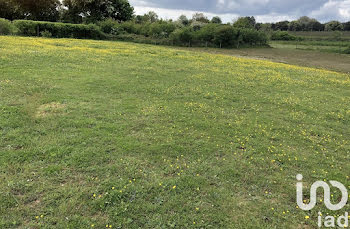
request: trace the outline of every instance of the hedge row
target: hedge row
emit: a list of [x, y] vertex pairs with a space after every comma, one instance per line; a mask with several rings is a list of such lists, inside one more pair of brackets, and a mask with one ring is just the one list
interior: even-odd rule
[[18, 20], [11, 22], [1, 18], [0, 23], [0, 34], [16, 34], [24, 36], [37, 36], [61, 38], [100, 39], [108, 39], [127, 40], [136, 42], [188, 46], [232, 47], [262, 45], [266, 45], [268, 40], [265, 33], [252, 29], [248, 29], [236, 28], [230, 25], [215, 24], [211, 23], [194, 27], [188, 26], [184, 27], [180, 27], [171, 22], [162, 21], [153, 23], [147, 23], [139, 24], [132, 21], [121, 23], [112, 20], [108, 20], [98, 23], [98, 25], [92, 24], [79, 24], [59, 23], [38, 21], [22, 20]]
[[[51, 22], [34, 21], [26, 20], [17, 20], [12, 23], [4, 19], [0, 19], [0, 34], [11, 34], [15, 33], [19, 35], [26, 36], [43, 36], [59, 38], [67, 38], [90, 39], [103, 39], [106, 37], [99, 27], [93, 24], [86, 25], [84, 24], [55, 23]], [[14, 29], [10, 28], [14, 27]], [[12, 30], [16, 30], [15, 32]]]
[[15, 29], [14, 25], [11, 22], [11, 21], [1, 18], [0, 19], [0, 35], [9, 35], [15, 33]]
[[132, 21], [121, 23], [107, 19], [106, 21], [100, 22], [99, 25], [104, 33], [111, 35], [113, 37], [138, 41], [143, 40], [140, 36], [144, 36], [146, 40], [153, 39], [155, 44], [158, 40], [161, 43], [166, 43], [175, 45], [196, 46], [227, 47], [238, 47], [243, 46], [266, 45], [268, 39], [265, 33], [254, 29], [236, 28], [231, 25], [215, 24], [216, 23], [201, 24], [197, 26], [178, 26], [171, 22], [161, 21], [153, 23], [145, 23], [139, 24]]
[[285, 31], [279, 31], [272, 33], [271, 38], [271, 40], [277, 40], [290, 41], [299, 40], [302, 38], [300, 37], [299, 37], [292, 35]]

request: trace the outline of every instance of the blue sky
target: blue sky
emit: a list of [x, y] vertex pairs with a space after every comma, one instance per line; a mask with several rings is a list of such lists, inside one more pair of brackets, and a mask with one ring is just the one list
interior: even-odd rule
[[196, 12], [203, 12], [210, 18], [216, 15], [220, 16], [224, 22], [230, 22], [240, 16], [255, 16], [258, 22], [274, 22], [284, 20], [293, 20], [305, 15], [319, 20], [325, 22], [332, 20], [346, 21], [350, 21], [350, 0], [264, 0], [130, 0], [130, 2], [134, 7], [137, 14], [143, 14], [149, 11], [154, 11], [164, 19], [175, 19], [182, 14], [190, 17]]

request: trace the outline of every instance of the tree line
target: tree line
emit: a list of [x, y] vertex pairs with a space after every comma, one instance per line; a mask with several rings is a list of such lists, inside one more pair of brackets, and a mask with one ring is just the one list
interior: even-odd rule
[[191, 19], [182, 14], [177, 20], [163, 20], [154, 12], [149, 12], [143, 15], [134, 15], [134, 10], [127, 0], [7, 0], [0, 0], [0, 18], [5, 18], [14, 22], [0, 21], [0, 31], [17, 31], [12, 33], [30, 36], [63, 37], [102, 39], [116, 39], [147, 43], [155, 43], [171, 45], [225, 47], [258, 46], [266, 45], [269, 38], [276, 40], [292, 40], [297, 38], [287, 33], [287, 31], [326, 31], [349, 30], [350, 22], [342, 23], [335, 21], [323, 24], [314, 19], [307, 17], [302, 17], [295, 21], [285, 21], [274, 23], [257, 23], [254, 17], [241, 17], [231, 23], [223, 23], [220, 17], [216, 16], [210, 19], [202, 13], [195, 13]]
[[[151, 20], [151, 22], [155, 22], [159, 20], [158, 16], [153, 12], [143, 15], [134, 15], [134, 9], [127, 0], [39, 0], [0, 0], [0, 18], [4, 18], [10, 20], [25, 19], [29, 20], [74, 23], [94, 23], [105, 20], [110, 18], [119, 22], [129, 21], [132, 20], [138, 23]], [[232, 23], [237, 27], [248, 27], [263, 31], [350, 31], [350, 21], [343, 23], [336, 21], [332, 21], [325, 23], [321, 23], [315, 19], [304, 16], [297, 20], [291, 21], [282, 21], [275, 23], [256, 23], [255, 17], [242, 17]], [[214, 17], [210, 20], [202, 14], [199, 13], [194, 15], [192, 19], [188, 19], [185, 15], [180, 16], [179, 20], [186, 26], [191, 25], [200, 27], [200, 23], [209, 23], [222, 24], [220, 17]]]
[[302, 16], [304, 17], [300, 17], [298, 20], [290, 21], [282, 21], [275, 23], [257, 23], [255, 27], [259, 30], [270, 31], [350, 31], [350, 21], [342, 23], [338, 21], [334, 20], [326, 23], [322, 23], [317, 20], [313, 18], [310, 18], [306, 16]]
[[56, 0], [0, 0], [0, 18], [4, 18], [10, 20], [15, 20], [22, 19], [40, 21], [80, 23], [92, 23], [110, 18], [119, 21], [123, 21], [132, 20], [134, 13], [134, 9], [127, 0], [62, 0], [64, 1]]

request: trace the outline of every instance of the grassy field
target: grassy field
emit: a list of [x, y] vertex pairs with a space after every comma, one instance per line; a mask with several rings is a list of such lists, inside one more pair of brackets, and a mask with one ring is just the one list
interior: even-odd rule
[[[317, 211], [328, 213], [320, 201], [312, 211], [304, 212], [296, 207], [295, 192], [296, 174], [302, 173], [307, 187], [316, 180], [336, 180], [349, 186], [350, 152], [350, 75], [346, 74], [257, 60], [130, 43], [81, 40], [8, 37], [0, 37], [0, 228], [247, 228], [316, 228]], [[331, 198], [336, 202], [341, 194], [334, 192]], [[337, 215], [343, 212], [328, 212]]]
[[291, 49], [308, 50], [324, 52], [335, 53], [345, 54], [349, 55], [350, 53], [350, 41], [310, 41], [307, 40], [303, 41], [270, 41], [270, 46], [274, 48], [281, 49]]
[[306, 50], [296, 49], [285, 47], [277, 47], [275, 48], [268, 48], [264, 47], [258, 48], [250, 48], [230, 49], [208, 48], [179, 48], [182, 50], [188, 50], [200, 52], [204, 52], [214, 54], [221, 54], [239, 57], [262, 60], [266, 60], [275, 62], [315, 68], [326, 70], [330, 70], [350, 74], [350, 55], [346, 54], [333, 53], [327, 52], [321, 52], [313, 50], [308, 49]]
[[[288, 33], [305, 38], [311, 40], [333, 40], [336, 33], [338, 32], [330, 31], [288, 31]], [[341, 31], [341, 38], [344, 40], [350, 41], [350, 31]]]
[[270, 46], [277, 49], [295, 49], [304, 50], [317, 51], [331, 53], [350, 54], [350, 32], [348, 31], [337, 32], [327, 31], [323, 31], [319, 32], [315, 31], [314, 32], [310, 31], [306, 31], [294, 32], [290, 31], [287, 33], [300, 37], [304, 40], [300, 41], [270, 41]]

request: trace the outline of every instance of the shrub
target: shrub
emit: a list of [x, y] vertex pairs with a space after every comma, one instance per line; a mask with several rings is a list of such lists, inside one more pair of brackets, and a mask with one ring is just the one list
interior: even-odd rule
[[108, 34], [114, 35], [118, 35], [123, 33], [125, 32], [122, 26], [119, 22], [115, 20], [110, 18], [111, 19], [107, 19], [98, 23], [98, 25], [101, 29], [102, 32]]
[[18, 30], [18, 34], [26, 36], [40, 36], [41, 32], [47, 32], [51, 33], [52, 37], [59, 38], [83, 38], [98, 39], [102, 39], [106, 37], [102, 32], [98, 26], [91, 24], [88, 25], [82, 24], [56, 23], [52, 22], [44, 22], [24, 20], [18, 20], [13, 22]]
[[287, 32], [283, 31], [277, 31], [279, 32], [274, 32], [271, 37], [271, 40], [281, 40], [288, 41], [295, 40], [298, 38], [295, 36], [291, 35]]
[[135, 23], [132, 21], [128, 21], [120, 24], [120, 28], [127, 33], [134, 34], [140, 34], [140, 25]]
[[170, 39], [171, 39], [173, 43], [182, 45], [187, 44], [190, 46], [191, 46], [191, 42], [193, 39], [194, 35], [192, 30], [190, 29], [192, 28], [185, 27], [185, 28], [176, 30], [170, 35]]
[[224, 25], [216, 28], [214, 35], [214, 42], [221, 47], [231, 47], [237, 43], [238, 34], [238, 30], [229, 25]]
[[148, 35], [153, 37], [160, 38], [168, 38], [170, 34], [174, 31], [175, 31], [176, 27], [173, 23], [163, 22], [165, 21], [159, 21], [161, 22], [152, 23], [150, 27], [150, 29]]
[[39, 34], [43, 37], [49, 38], [52, 37], [52, 33], [46, 30], [42, 32]]
[[240, 30], [240, 34], [242, 37], [242, 41], [244, 44], [255, 45], [263, 45], [267, 43], [267, 37], [265, 33], [252, 29], [242, 29]]
[[14, 21], [14, 24], [17, 29], [17, 33], [20, 35], [29, 36], [39, 36], [39, 34], [41, 33], [37, 32], [37, 27], [34, 21], [20, 20], [16, 20], [18, 21]]
[[0, 18], [0, 35], [9, 35], [13, 33], [14, 31], [14, 27], [12, 23], [8, 20]]
[[344, 50], [345, 55], [346, 54], [350, 54], [350, 45], [346, 50]]
[[200, 40], [200, 41], [208, 43], [212, 43], [214, 39], [216, 29], [221, 25], [211, 23], [213, 24], [207, 24], [200, 29], [200, 30], [196, 32], [195, 37], [196, 35], [196, 39]]
[[118, 22], [110, 18], [108, 19], [107, 19], [103, 21], [98, 22], [97, 24], [101, 29], [101, 31], [107, 34], [112, 34], [112, 33], [114, 29], [114, 27], [118, 27]]

